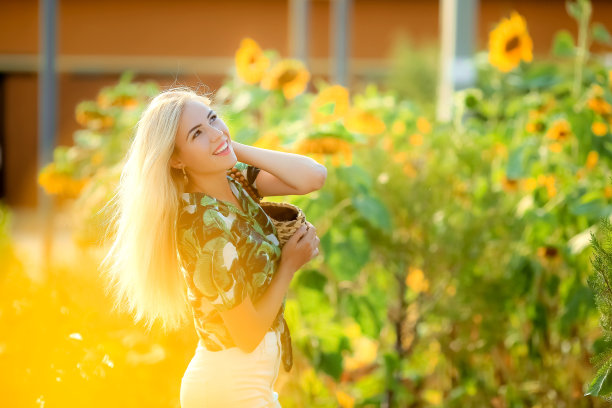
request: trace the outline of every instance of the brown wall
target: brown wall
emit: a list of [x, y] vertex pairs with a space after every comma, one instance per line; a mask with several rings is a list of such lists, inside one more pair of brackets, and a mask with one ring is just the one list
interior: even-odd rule
[[[285, 57], [288, 51], [288, 0], [227, 0], [221, 1], [161, 0], [58, 0], [58, 55], [63, 56], [90, 56], [94, 58], [123, 56], [162, 57], [232, 57], [242, 38], [249, 36], [257, 40], [262, 47], [276, 49]], [[23, 57], [38, 54], [38, 0], [0, 0], [0, 86], [3, 109], [0, 113], [3, 136], [4, 164], [4, 201], [13, 206], [34, 206], [36, 201], [37, 107], [37, 84], [36, 67], [22, 61]], [[384, 59], [389, 56], [395, 39], [400, 33], [411, 38], [418, 44], [438, 42], [438, 0], [354, 0], [350, 45], [351, 65], [358, 59]], [[564, 28], [576, 35], [576, 23], [565, 13], [565, 0], [481, 0], [477, 33], [478, 49], [486, 48], [488, 33], [498, 20], [516, 10], [526, 17], [536, 54], [549, 53], [555, 31]], [[59, 76], [59, 113], [58, 144], [72, 144], [72, 134], [78, 127], [74, 119], [74, 107], [79, 100], [94, 98], [101, 87], [117, 82], [117, 72], [95, 75], [63, 71]], [[329, 56], [329, 1], [313, 0], [311, 13], [310, 58], [325, 58]], [[184, 84], [203, 82], [212, 89], [217, 89], [224, 75], [194, 73], [176, 78]], [[612, 29], [612, 1], [597, 0], [593, 3], [594, 19]], [[175, 78], [170, 75], [138, 75], [135, 80], [156, 79], [163, 85], [171, 84]], [[20, 69], [6, 62], [8, 56], [26, 68]]]

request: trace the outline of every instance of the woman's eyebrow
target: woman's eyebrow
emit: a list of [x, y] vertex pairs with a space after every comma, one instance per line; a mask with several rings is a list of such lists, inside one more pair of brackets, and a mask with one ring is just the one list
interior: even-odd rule
[[[200, 124], [198, 124], [193, 127], [193, 128], [189, 130], [187, 134], [186, 139], [186, 141], [188, 137], [191, 132], [198, 127], [202, 125]], [[214, 113], [214, 111], [213, 110], [209, 110], [209, 112], [207, 116], [207, 120], [210, 116], [210, 115]]]

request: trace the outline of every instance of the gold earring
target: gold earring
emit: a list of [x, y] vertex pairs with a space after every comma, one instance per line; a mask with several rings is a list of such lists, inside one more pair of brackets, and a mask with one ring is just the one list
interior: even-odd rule
[[186, 183], [188, 183], [188, 178], [186, 174], [185, 169], [183, 166], [182, 169], [181, 167], [184, 177], [185, 184]]

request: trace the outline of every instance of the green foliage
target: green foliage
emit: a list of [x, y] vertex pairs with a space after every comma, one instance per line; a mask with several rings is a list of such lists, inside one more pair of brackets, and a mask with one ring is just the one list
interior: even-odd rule
[[[576, 43], [566, 31], [558, 34], [553, 45], [554, 61], [536, 60], [504, 75], [489, 65], [485, 52], [474, 56], [479, 79], [473, 88], [457, 92], [453, 98], [453, 120], [444, 124], [432, 119], [434, 95], [436, 77], [434, 59], [401, 57], [386, 87], [371, 83], [350, 95], [351, 108], [367, 111], [385, 129], [377, 133], [349, 124], [346, 116], [326, 125], [312, 122], [309, 111], [318, 94], [306, 92], [289, 101], [277, 90], [266, 90], [232, 76], [218, 89], [215, 99], [235, 141], [306, 155], [317, 153], [299, 149], [305, 140], [320, 148], [331, 135], [334, 147], [350, 145], [350, 163], [333, 161], [336, 152], [315, 156], [327, 166], [328, 176], [323, 189], [304, 196], [265, 199], [288, 200], [302, 208], [320, 236], [321, 256], [295, 275], [286, 304], [286, 317], [292, 333], [296, 365], [280, 395], [282, 406], [337, 406], [339, 389], [354, 399], [354, 406], [444, 406], [448, 407], [599, 406], [599, 400], [583, 398], [587, 367], [585, 360], [592, 342], [602, 364], [586, 395], [604, 396], [608, 391], [610, 338], [594, 341], [597, 319], [592, 293], [583, 278], [588, 264], [585, 235], [600, 217], [612, 213], [612, 189], [604, 181], [610, 174], [612, 113], [605, 113], [612, 99], [609, 71], [586, 53], [590, 3], [582, 1], [567, 4], [568, 12], [578, 20], [582, 31]], [[133, 126], [151, 89], [124, 79], [116, 86], [140, 102], [133, 110], [105, 108], [82, 104], [92, 126], [75, 136], [75, 151], [58, 150], [58, 160], [77, 174], [92, 177], [75, 207], [84, 214], [79, 227], [92, 226], [79, 242], [99, 243], [97, 210], [113, 187]], [[590, 34], [598, 41], [606, 41], [606, 34], [594, 24]], [[111, 88], [106, 90], [111, 100], [126, 100], [123, 93]], [[606, 316], [612, 301], [598, 297]], [[113, 116], [113, 125], [102, 130], [104, 116]], [[318, 93], [329, 85], [320, 79], [314, 84]], [[269, 146], [262, 142], [270, 134], [279, 142]], [[320, 109], [330, 113], [330, 103]]]
[[[612, 225], [607, 217], [602, 217], [600, 223], [602, 239], [601, 243], [591, 231], [591, 242], [594, 252], [592, 262], [594, 273], [588, 277], [588, 283], [594, 294], [595, 302], [600, 313], [600, 326], [603, 332], [602, 337], [604, 341], [609, 342], [612, 338]], [[597, 373], [585, 395], [605, 397], [608, 401], [612, 401], [612, 347], [608, 346], [604, 349], [599, 351], [591, 360], [597, 367]]]

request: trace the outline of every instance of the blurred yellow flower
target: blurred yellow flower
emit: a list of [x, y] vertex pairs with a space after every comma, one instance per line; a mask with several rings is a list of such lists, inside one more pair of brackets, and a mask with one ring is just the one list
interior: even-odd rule
[[608, 126], [604, 123], [599, 121], [595, 121], [591, 126], [591, 129], [593, 133], [597, 136], [605, 136], [608, 132]]
[[446, 292], [447, 294], [452, 297], [453, 296], [456, 294], [456, 287], [453, 285], [449, 285], [448, 287], [447, 285]]
[[529, 133], [534, 133], [544, 131], [545, 127], [544, 123], [540, 120], [537, 120], [533, 121], [529, 121], [526, 126], [526, 131]]
[[385, 136], [383, 139], [383, 149], [384, 149], [388, 151], [393, 151], [393, 148], [394, 144], [392, 138], [388, 136]]
[[594, 96], [590, 98], [587, 103], [587, 106], [596, 113], [602, 115], [608, 115], [612, 113], [612, 106], [601, 96]]
[[528, 62], [532, 60], [532, 53], [533, 45], [532, 40], [527, 31], [526, 22], [524, 18], [513, 10], [510, 18], [503, 18], [499, 24], [492, 30], [489, 36], [489, 62], [498, 69], [503, 72], [508, 72], [517, 66], [523, 60]]
[[588, 169], [593, 169], [597, 163], [598, 161], [598, 152], [592, 150], [588, 153], [585, 166]]
[[414, 292], [418, 293], [425, 292], [429, 291], [429, 282], [426, 278], [422, 270], [418, 268], [409, 267], [409, 272], [406, 277], [405, 281], [407, 286], [411, 288]]
[[97, 151], [92, 155], [91, 159], [91, 163], [95, 165], [97, 165], [103, 162], [104, 156], [104, 155], [101, 151]]
[[558, 153], [562, 151], [562, 146], [560, 143], [554, 142], [549, 145], [549, 149], [553, 152]]
[[409, 139], [410, 143], [415, 146], [419, 146], [423, 144], [423, 136], [419, 133], [415, 133], [411, 135]]
[[112, 116], [108, 115], [92, 101], [83, 101], [78, 104], [75, 110], [75, 119], [81, 126], [96, 130], [103, 130], [108, 129], [114, 125], [114, 119]]
[[347, 355], [344, 359], [344, 370], [352, 371], [368, 365], [375, 361], [378, 351], [378, 342], [366, 337], [362, 336], [357, 338], [353, 341], [353, 355]]
[[553, 123], [546, 133], [547, 137], [556, 141], [564, 141], [568, 139], [571, 134], [571, 130], [569, 122], [565, 119], [561, 118], [554, 121]]
[[611, 198], [612, 196], [612, 186], [606, 186], [604, 189], [604, 194], [606, 198]]
[[537, 188], [538, 186], [537, 180], [533, 177], [528, 177], [530, 178], [525, 179], [522, 184], [523, 190], [528, 191], [526, 192], [531, 192]]
[[437, 390], [433, 389], [427, 389], [423, 392], [422, 396], [423, 398], [428, 404], [437, 405], [441, 404], [443, 400], [443, 397], [441, 392]]
[[247, 83], [251, 84], [255, 84], [259, 82], [270, 65], [270, 60], [264, 55], [262, 50], [258, 44], [251, 38], [245, 38], [241, 41], [239, 49], [235, 52], [235, 58], [236, 70], [238, 77]]
[[493, 146], [492, 148], [493, 150], [494, 156], [507, 157], [507, 148], [505, 144], [500, 142], [496, 142]]
[[502, 187], [505, 191], [510, 192], [516, 191], [518, 189], [519, 181], [515, 179], [510, 179], [505, 174], [502, 178]]
[[396, 135], [400, 135], [406, 132], [406, 126], [404, 122], [400, 120], [395, 120], [392, 125], [391, 130], [392, 134]]
[[558, 264], [561, 260], [559, 249], [553, 246], [548, 245], [546, 246], [542, 246], [537, 248], [536, 253], [542, 264], [549, 266], [553, 265]]
[[263, 133], [263, 135], [257, 139], [253, 146], [266, 149], [281, 151], [285, 150], [281, 146], [281, 141], [277, 133], [270, 131]]
[[400, 163], [408, 159], [408, 153], [405, 151], [400, 151], [394, 154], [393, 155], [393, 159], [396, 163]]
[[348, 89], [340, 85], [334, 85], [326, 88], [319, 92], [313, 101], [310, 106], [310, 111], [313, 123], [318, 124], [333, 122], [334, 121], [345, 116], [349, 109], [349, 93]]
[[337, 166], [341, 164], [342, 159], [347, 167], [352, 164], [352, 145], [347, 141], [332, 135], [318, 138], [310, 139], [304, 139], [300, 140], [296, 143], [295, 152], [298, 154], [310, 155], [314, 157], [319, 158], [318, 162], [323, 163], [323, 155], [332, 155], [332, 165]]
[[415, 177], [417, 174], [417, 172], [415, 168], [410, 162], [406, 162], [403, 167], [402, 169], [404, 173], [405, 174], [410, 177]]
[[101, 91], [98, 95], [96, 99], [98, 105], [102, 108], [107, 108], [113, 106], [117, 106], [122, 108], [126, 110], [131, 110], [136, 108], [139, 104], [138, 100], [134, 97], [130, 95], [124, 94], [113, 95], [106, 91]]
[[348, 394], [343, 391], [339, 390], [336, 391], [336, 396], [338, 403], [339, 404], [341, 408], [353, 408], [354, 406], [355, 399]]
[[261, 81], [261, 88], [269, 90], [281, 89], [286, 99], [292, 100], [298, 95], [305, 91], [311, 76], [310, 72], [308, 71], [302, 61], [295, 59], [284, 59], [275, 64], [271, 69], [265, 73]]
[[88, 180], [87, 178], [83, 179], [74, 179], [68, 174], [57, 171], [56, 164], [52, 161], [41, 170], [38, 176], [38, 182], [48, 194], [56, 195], [67, 198], [76, 198], [78, 196]]
[[430, 123], [427, 119], [423, 117], [419, 117], [416, 122], [418, 131], [425, 134], [431, 133], [432, 127]]
[[384, 122], [372, 113], [358, 108], [351, 108], [344, 119], [344, 125], [348, 131], [370, 135], [377, 135], [383, 132], [386, 127]]

